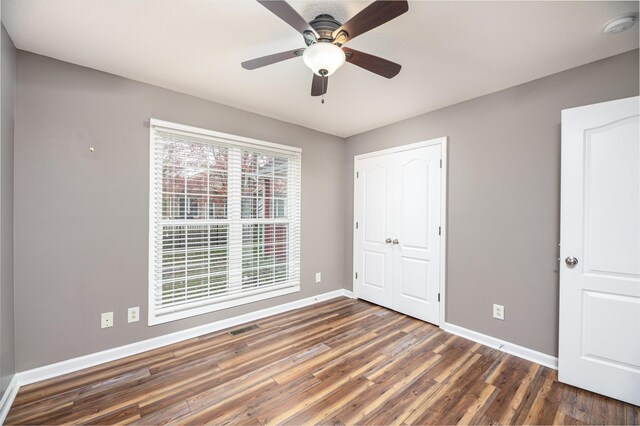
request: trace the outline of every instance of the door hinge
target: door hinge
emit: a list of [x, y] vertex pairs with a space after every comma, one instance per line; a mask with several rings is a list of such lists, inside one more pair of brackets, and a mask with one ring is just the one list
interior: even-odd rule
[[355, 226], [356, 224], [356, 229], [360, 228], [359, 227], [359, 225], [357, 221], [356, 223]]
[[438, 293], [438, 302], [440, 302], [440, 293]]
[[440, 168], [442, 168], [442, 159], [440, 159]]
[[355, 279], [358, 279], [358, 274], [356, 271], [355, 275]]
[[356, 178], [359, 178], [359, 172], [356, 172]]
[[439, 229], [438, 234], [441, 235], [441, 226], [439, 226]]

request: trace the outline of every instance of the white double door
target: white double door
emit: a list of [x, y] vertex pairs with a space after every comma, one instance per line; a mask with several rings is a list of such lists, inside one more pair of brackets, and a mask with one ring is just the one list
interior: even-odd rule
[[355, 289], [357, 297], [386, 307], [434, 324], [439, 324], [440, 310], [439, 296], [440, 274], [441, 174], [443, 138], [432, 145], [414, 147], [391, 153], [374, 153], [356, 157], [355, 164], [356, 174], [354, 208], [356, 227], [354, 234], [354, 267], [357, 274]]
[[559, 359], [559, 381], [580, 387], [640, 406], [640, 133], [639, 97], [620, 100], [565, 110], [562, 117], [561, 239]]

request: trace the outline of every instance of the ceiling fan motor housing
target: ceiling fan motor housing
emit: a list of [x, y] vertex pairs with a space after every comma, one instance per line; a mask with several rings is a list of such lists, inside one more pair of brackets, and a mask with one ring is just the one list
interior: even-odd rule
[[321, 14], [309, 23], [318, 35], [318, 41], [333, 41], [333, 32], [341, 26], [342, 24], [330, 15], [326, 14]]

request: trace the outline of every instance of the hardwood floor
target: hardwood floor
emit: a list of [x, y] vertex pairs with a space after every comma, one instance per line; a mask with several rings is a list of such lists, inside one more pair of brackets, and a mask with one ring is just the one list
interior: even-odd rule
[[640, 408], [558, 383], [555, 371], [444, 332], [434, 326], [362, 301], [341, 298], [258, 321], [260, 328], [234, 337], [222, 331], [24, 387], [20, 390], [6, 419], [6, 424], [163, 424], [167, 423], [190, 424], [450, 424], [491, 423], [514, 424], [637, 424], [640, 419]]

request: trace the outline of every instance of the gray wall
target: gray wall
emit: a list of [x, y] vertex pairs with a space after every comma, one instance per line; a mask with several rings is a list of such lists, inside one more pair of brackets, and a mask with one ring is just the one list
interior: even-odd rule
[[[185, 95], [19, 50], [18, 54], [15, 143], [15, 313], [16, 367], [19, 371], [118, 346], [326, 292], [342, 288], [344, 257], [343, 223], [344, 143], [343, 139]], [[289, 145], [302, 148], [302, 288], [300, 292], [170, 323], [147, 327], [147, 305], [149, 157], [149, 117], [156, 118]], [[126, 324], [126, 309], [134, 306], [141, 306], [141, 322]], [[114, 328], [100, 329], [100, 312], [114, 311]], [[322, 272], [323, 283], [315, 284], [314, 272]], [[96, 152], [89, 152], [89, 146], [95, 146]]]
[[13, 264], [13, 189], [14, 181], [13, 177], [14, 143], [14, 107], [16, 80], [16, 49], [5, 28], [1, 25], [1, 109], [0, 174], [0, 377], [0, 395], [5, 391], [15, 372], [14, 355], [14, 287]]
[[[447, 321], [553, 355], [557, 353], [559, 198], [560, 109], [636, 95], [638, 91], [638, 54], [637, 50], [352, 137], [346, 140], [189, 96], [25, 52], [18, 51], [15, 136], [15, 369], [19, 371], [114, 347], [344, 287], [352, 289], [352, 167], [353, 155], [441, 136], [449, 136], [448, 268]], [[147, 324], [148, 176], [148, 128], [144, 123], [152, 117], [285, 144], [303, 148], [302, 292], [149, 328]], [[100, 312], [115, 311], [115, 327], [102, 330], [99, 326]], [[126, 324], [126, 308], [140, 305], [142, 322]], [[491, 303], [505, 304], [506, 322], [491, 319]], [[323, 283], [314, 284], [313, 274], [323, 272]]]
[[[560, 110], [567, 108], [638, 95], [638, 49], [593, 63], [348, 138], [345, 174], [348, 178], [345, 197], [345, 286], [351, 289], [353, 280], [352, 258], [353, 188], [351, 182], [354, 155], [443, 136], [449, 136], [448, 165], [448, 197], [447, 284], [446, 317], [448, 322], [553, 355], [557, 354], [558, 308], [558, 262], [560, 187]], [[505, 305], [505, 321], [492, 319], [492, 303]]]

